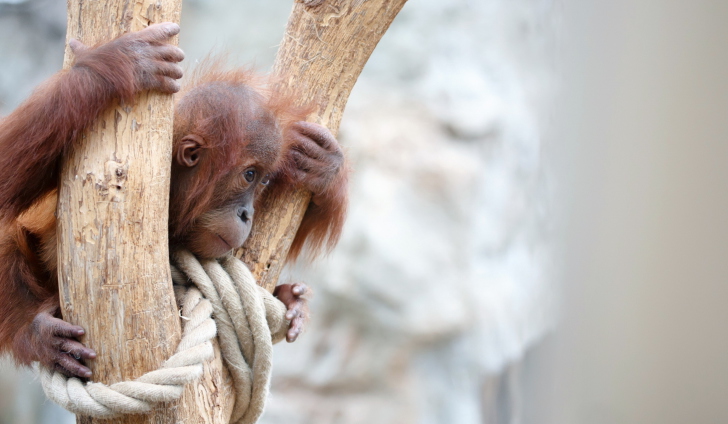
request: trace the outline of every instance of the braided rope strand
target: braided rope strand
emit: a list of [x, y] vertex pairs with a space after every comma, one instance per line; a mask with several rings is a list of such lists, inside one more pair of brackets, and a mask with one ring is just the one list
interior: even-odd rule
[[232, 377], [236, 396], [231, 422], [238, 424], [254, 424], [263, 412], [269, 388], [272, 364], [272, 344], [283, 339], [289, 325], [285, 318], [286, 308], [282, 303], [256, 284], [255, 280], [245, 264], [232, 256], [217, 260], [199, 260], [187, 251], [178, 251], [173, 256], [172, 274], [175, 285], [175, 294], [182, 299], [182, 314], [185, 319], [182, 338], [173, 356], [163, 363], [160, 369], [149, 372], [132, 381], [126, 381], [108, 385], [90, 382], [86, 383], [77, 378], [70, 378], [44, 367], [39, 367], [40, 378], [47, 397], [75, 414], [100, 418], [113, 418], [125, 414], [149, 413], [158, 403], [176, 400], [182, 395], [184, 385], [197, 380], [202, 375], [204, 362], [214, 358], [212, 339], [217, 335], [223, 358]]

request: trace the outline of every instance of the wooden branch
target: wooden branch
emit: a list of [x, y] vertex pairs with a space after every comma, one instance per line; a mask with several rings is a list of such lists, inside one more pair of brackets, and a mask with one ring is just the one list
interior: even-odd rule
[[[325, 125], [336, 135], [349, 95], [360, 73], [377, 44], [407, 0], [297, 0], [289, 20], [284, 38], [278, 52], [273, 72], [281, 77], [280, 89], [287, 91], [295, 90], [300, 96], [302, 104], [316, 103], [317, 109], [309, 120]], [[275, 287], [294, 237], [310, 199], [309, 192], [288, 188], [269, 195], [262, 210], [257, 211], [253, 233], [244, 246], [235, 253], [247, 263], [258, 280], [258, 284], [271, 290]]]
[[[155, 93], [138, 95], [134, 106], [117, 104], [100, 117], [65, 161], [62, 170], [58, 209], [59, 284], [64, 319], [86, 329], [85, 343], [97, 352], [98, 358], [88, 364], [94, 373], [93, 380], [109, 384], [135, 378], [156, 368], [174, 352], [180, 339], [180, 322], [171, 283], [167, 231], [173, 108], [172, 96]], [[76, 38], [88, 45], [109, 40], [125, 32], [141, 30], [152, 23], [168, 21], [179, 22], [181, 0], [112, 0], [96, 1], [70, 0], [67, 39]], [[135, 415], [117, 419], [114, 423], [190, 423], [227, 422], [232, 406], [229, 377], [218, 356], [206, 369], [206, 379], [186, 391], [182, 401], [159, 409], [148, 415]], [[69, 68], [74, 58], [67, 48], [64, 65]], [[79, 416], [80, 423], [93, 423], [101, 421]]]
[[[159, 366], [174, 350], [180, 338], [179, 321], [171, 288], [168, 261], [167, 218], [171, 151], [172, 97], [149, 93], [138, 96], [135, 106], [116, 105], [95, 123], [63, 165], [58, 211], [59, 221], [59, 280], [64, 318], [85, 328], [87, 334], [83, 341], [97, 352], [99, 358], [91, 364], [95, 381], [111, 383], [136, 377]], [[311, 0], [295, 4], [274, 69], [282, 77], [281, 90], [295, 89], [303, 103], [313, 102], [319, 106], [311, 119], [327, 126], [336, 133], [348, 96], [371, 52], [407, 0]], [[270, 197], [263, 210], [256, 214], [256, 231], [239, 253], [250, 266], [261, 285], [273, 290], [311, 194], [287, 189]], [[108, 40], [121, 33], [142, 29], [152, 22], [179, 21], [180, 0], [140, 1], [110, 0], [92, 2], [69, 0], [68, 38], [77, 38], [87, 44]], [[206, 369], [205, 381], [191, 386], [179, 404], [160, 409], [149, 415], [125, 417], [115, 423], [227, 423], [233, 403], [230, 380], [218, 357]], [[67, 50], [65, 65], [72, 63], [71, 53]], [[80, 418], [80, 423], [95, 423], [91, 418]]]

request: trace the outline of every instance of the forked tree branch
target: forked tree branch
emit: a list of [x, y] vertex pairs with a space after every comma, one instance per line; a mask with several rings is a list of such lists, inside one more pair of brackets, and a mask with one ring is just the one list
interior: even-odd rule
[[[171, 96], [151, 93], [139, 95], [134, 106], [118, 104], [98, 119], [64, 163], [59, 198], [59, 280], [64, 318], [87, 329], [84, 340], [99, 356], [91, 366], [96, 381], [111, 383], [136, 377], [155, 368], [173, 352], [180, 338], [179, 321], [170, 282], [167, 227], [173, 110]], [[326, 126], [336, 133], [348, 96], [369, 56], [407, 0], [300, 0], [294, 6], [274, 68], [281, 78], [281, 90], [296, 90], [302, 103], [318, 105], [311, 119]], [[311, 194], [288, 189], [269, 197], [262, 211], [257, 212], [254, 233], [239, 252], [264, 287], [273, 290]], [[154, 22], [179, 22], [180, 0], [109, 0], [97, 1], [69, 0], [68, 38], [78, 38], [89, 46], [125, 32], [139, 30]], [[190, 390], [180, 403], [144, 416], [128, 416], [117, 423], [227, 422], [233, 403], [230, 381], [218, 356], [206, 370], [205, 380]], [[68, 67], [73, 60], [69, 50], [65, 62]], [[92, 423], [97, 421], [84, 417], [79, 422]]]
[[[336, 134], [350, 93], [370, 55], [407, 0], [299, 0], [294, 6], [274, 66], [274, 73], [281, 78], [281, 90], [291, 90], [299, 94], [302, 104], [316, 104], [316, 110], [309, 120], [322, 124]], [[244, 246], [236, 252], [249, 266], [261, 285], [269, 290], [273, 289], [283, 268], [286, 257], [310, 199], [310, 192], [289, 188], [273, 193], [268, 197], [262, 210], [257, 211], [253, 233]]]

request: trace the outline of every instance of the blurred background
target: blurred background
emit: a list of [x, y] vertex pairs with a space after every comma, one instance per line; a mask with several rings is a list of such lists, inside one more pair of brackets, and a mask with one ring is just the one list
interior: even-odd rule
[[[290, 271], [288, 278], [306, 280], [315, 290], [310, 328], [296, 344], [276, 346], [273, 389], [262, 423], [325, 424], [496, 424], [727, 423], [728, 419], [728, 30], [728, 3], [719, 1], [619, 0], [410, 0], [376, 49], [350, 97], [339, 136], [353, 165], [350, 214], [340, 246], [326, 260]], [[271, 64], [291, 6], [290, 0], [185, 0], [180, 43], [190, 68], [212, 50], [230, 53], [232, 64], [254, 64], [264, 72]], [[65, 2], [58, 0], [0, 0], [0, 115], [9, 113], [42, 81], [61, 67], [65, 32]], [[67, 423], [74, 418], [45, 400], [32, 373], [17, 370], [7, 361], [0, 365], [0, 423]]]

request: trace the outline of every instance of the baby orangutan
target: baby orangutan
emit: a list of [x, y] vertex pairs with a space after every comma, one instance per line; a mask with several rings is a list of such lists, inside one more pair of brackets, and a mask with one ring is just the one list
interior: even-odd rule
[[[178, 25], [164, 22], [90, 49], [74, 39], [70, 44], [77, 58], [73, 67], [54, 76], [5, 119], [0, 120], [0, 209], [0, 264], [0, 351], [11, 352], [20, 365], [38, 361], [69, 376], [90, 377], [92, 372], [80, 362], [97, 356], [77, 340], [85, 330], [61, 320], [57, 279], [55, 211], [60, 159], [99, 114], [119, 100], [129, 105], [138, 91], [150, 90], [173, 94], [180, 89], [182, 51], [167, 42], [180, 31]], [[345, 218], [347, 179], [342, 151], [327, 128], [303, 121], [304, 112], [293, 107], [293, 100], [265, 90], [253, 73], [238, 70], [222, 71], [213, 67], [200, 74], [176, 104], [170, 200], [169, 237], [171, 248], [185, 247], [201, 258], [217, 258], [242, 245], [250, 234], [256, 205], [262, 192], [293, 183], [314, 193], [290, 255], [295, 257], [306, 242], [314, 251], [335, 245]], [[306, 285], [280, 285], [274, 293], [286, 304], [291, 325], [286, 339], [294, 341], [303, 327]]]

